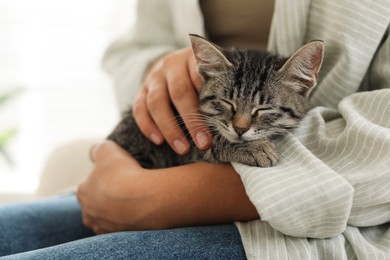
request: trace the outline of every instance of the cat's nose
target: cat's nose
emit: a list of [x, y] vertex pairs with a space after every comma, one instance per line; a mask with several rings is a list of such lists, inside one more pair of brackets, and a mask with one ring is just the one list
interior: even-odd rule
[[245, 128], [234, 126], [233, 127], [238, 136], [241, 137], [245, 132], [249, 130], [249, 128], [246, 128], [245, 126]]

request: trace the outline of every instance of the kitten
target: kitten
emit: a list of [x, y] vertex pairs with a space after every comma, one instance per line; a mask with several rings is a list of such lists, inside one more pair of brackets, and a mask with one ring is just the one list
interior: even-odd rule
[[[137, 126], [133, 117], [131, 109], [125, 114], [122, 120], [108, 138], [114, 141], [126, 150], [145, 168], [162, 168], [186, 164], [198, 161], [203, 161], [215, 163], [236, 162], [253, 166], [267, 167], [273, 165], [277, 162], [278, 154], [272, 140], [289, 132], [296, 127], [305, 114], [306, 101], [311, 91], [315, 87], [318, 73], [323, 59], [323, 44], [320, 40], [308, 43], [299, 49], [289, 59], [267, 52], [251, 50], [223, 49], [201, 37], [196, 35], [190, 35], [191, 44], [197, 63], [197, 69], [203, 81], [203, 86], [199, 95], [200, 117], [188, 117], [192, 120], [204, 119], [213, 134], [212, 146], [206, 151], [201, 151], [192, 145], [190, 152], [182, 157], [178, 155], [165, 143], [159, 146], [154, 144], [143, 135]], [[182, 124], [183, 130], [189, 137], [188, 132]]]

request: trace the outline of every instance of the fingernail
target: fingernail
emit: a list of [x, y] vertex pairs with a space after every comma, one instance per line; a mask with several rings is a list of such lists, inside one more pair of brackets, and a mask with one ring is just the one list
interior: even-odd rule
[[162, 139], [159, 135], [155, 133], [151, 133], [150, 137], [151, 137], [152, 142], [156, 144], [157, 145], [161, 144], [162, 140]]
[[179, 140], [175, 140], [173, 143], [173, 147], [174, 146], [177, 153], [182, 154], [186, 151], [187, 147], [183, 141]]
[[202, 148], [206, 147], [208, 145], [209, 141], [209, 139], [207, 135], [203, 132], [198, 132], [196, 135], [196, 141], [198, 145]]

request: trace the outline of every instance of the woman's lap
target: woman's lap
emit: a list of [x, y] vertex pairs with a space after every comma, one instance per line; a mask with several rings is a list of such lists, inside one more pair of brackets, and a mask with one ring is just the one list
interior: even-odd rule
[[30, 203], [16, 204], [0, 207], [0, 256], [6, 254], [13, 254], [17, 252], [30, 251], [9, 257], [13, 258], [46, 259], [94, 258], [116, 259], [120, 258], [135, 259], [245, 259], [245, 254], [238, 231], [234, 225], [226, 225], [193, 227], [154, 231], [118, 232], [93, 237], [90, 230], [82, 226], [80, 211], [75, 195]]
[[6, 254], [11, 254], [59, 244], [90, 236], [93, 235], [92, 231], [84, 227], [81, 221], [80, 208], [74, 195], [36, 201], [4, 205], [0, 206], [0, 256]]

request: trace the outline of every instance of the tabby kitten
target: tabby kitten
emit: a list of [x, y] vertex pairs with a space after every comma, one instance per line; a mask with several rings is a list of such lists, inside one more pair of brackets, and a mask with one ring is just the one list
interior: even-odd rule
[[[315, 87], [318, 73], [323, 59], [323, 44], [320, 40], [308, 43], [299, 49], [289, 59], [267, 52], [251, 50], [223, 49], [201, 37], [196, 35], [190, 35], [191, 44], [197, 63], [197, 69], [203, 81], [203, 86], [199, 95], [200, 111], [200, 116], [191, 120], [204, 119], [213, 133], [213, 138], [211, 146], [207, 151], [200, 151], [194, 144], [187, 155], [179, 156], [165, 143], [159, 146], [151, 142], [141, 133], [134, 120], [131, 109], [125, 114], [122, 120], [108, 138], [114, 141], [126, 150], [145, 168], [162, 168], [186, 164], [198, 161], [203, 161], [215, 163], [236, 162], [253, 166], [267, 167], [276, 163], [278, 154], [272, 140], [289, 132], [296, 127], [305, 114], [305, 105], [310, 92]], [[184, 131], [188, 134], [187, 129], [182, 125]]]

